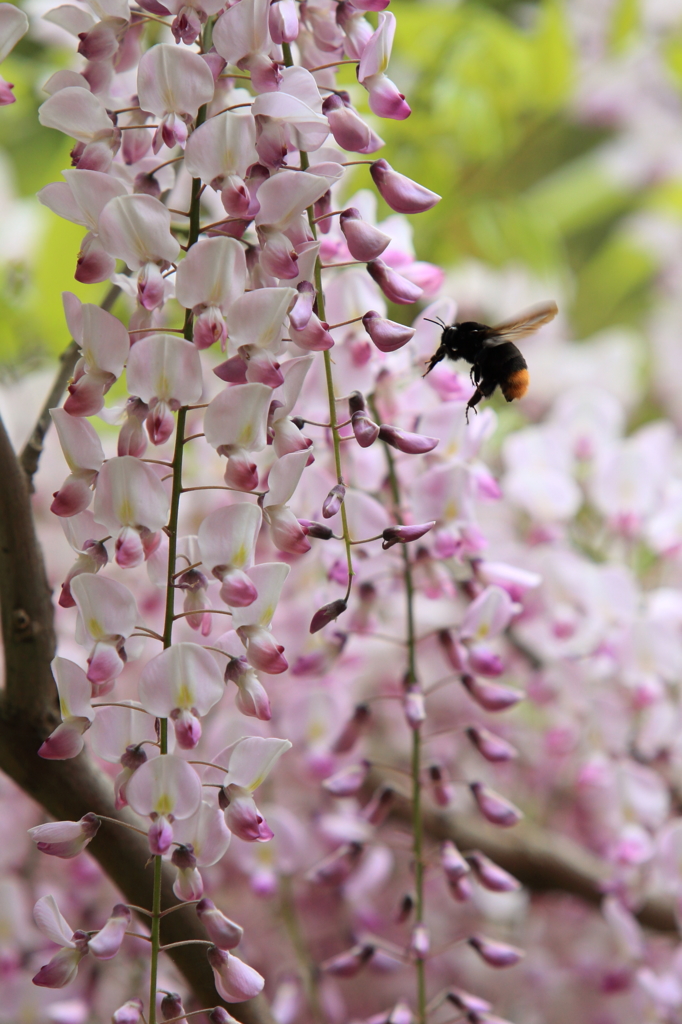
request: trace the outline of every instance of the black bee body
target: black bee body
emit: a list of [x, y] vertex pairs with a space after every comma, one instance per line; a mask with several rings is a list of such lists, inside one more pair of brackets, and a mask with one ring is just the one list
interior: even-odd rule
[[490, 397], [498, 386], [508, 402], [523, 397], [529, 386], [529, 375], [526, 360], [512, 338], [518, 338], [533, 332], [553, 318], [557, 311], [556, 303], [546, 303], [516, 318], [493, 327], [473, 321], [457, 323], [451, 326], [440, 324], [443, 328], [439, 347], [429, 361], [426, 374], [445, 357], [455, 360], [462, 359], [471, 364], [471, 378], [477, 389], [467, 403], [466, 414], [484, 398]]

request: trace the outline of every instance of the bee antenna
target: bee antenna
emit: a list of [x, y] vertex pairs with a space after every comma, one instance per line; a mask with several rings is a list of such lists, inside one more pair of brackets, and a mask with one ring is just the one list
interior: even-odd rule
[[446, 326], [443, 322], [441, 318], [436, 319], [438, 320], [433, 320], [429, 318], [424, 318], [424, 322], [430, 322], [438, 326], [443, 330], [445, 330]]

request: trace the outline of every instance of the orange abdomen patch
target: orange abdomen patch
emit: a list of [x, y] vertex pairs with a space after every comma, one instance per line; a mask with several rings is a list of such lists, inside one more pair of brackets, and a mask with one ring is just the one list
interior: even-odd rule
[[505, 382], [501, 385], [501, 389], [505, 397], [508, 402], [513, 400], [522, 398], [528, 390], [529, 384], [529, 374], [528, 370], [524, 368], [511, 374]]

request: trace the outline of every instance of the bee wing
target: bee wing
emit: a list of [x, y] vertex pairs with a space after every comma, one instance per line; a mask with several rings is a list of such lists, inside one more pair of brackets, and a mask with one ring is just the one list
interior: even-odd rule
[[558, 308], [555, 302], [549, 301], [535, 306], [516, 316], [500, 323], [490, 328], [491, 334], [489, 343], [494, 345], [509, 341], [513, 342], [525, 336], [534, 332], [554, 318], [558, 312]]

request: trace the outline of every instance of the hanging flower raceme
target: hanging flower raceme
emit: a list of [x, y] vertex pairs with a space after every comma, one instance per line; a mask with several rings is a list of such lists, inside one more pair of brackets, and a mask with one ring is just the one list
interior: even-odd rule
[[144, 401], [149, 410], [146, 420], [147, 432], [153, 444], [160, 445], [171, 436], [174, 426], [173, 411], [199, 401], [201, 397], [203, 384], [200, 358], [197, 349], [192, 343], [169, 334], [154, 334], [141, 339], [133, 346], [127, 366], [127, 382], [129, 392]]
[[201, 240], [192, 247], [180, 264], [176, 276], [176, 297], [178, 302], [187, 309], [192, 309], [194, 316], [193, 343], [199, 349], [204, 349], [219, 341], [224, 352], [227, 333], [224, 316], [227, 311], [244, 293], [246, 282], [246, 263], [243, 246], [232, 238], [217, 237]]
[[[116, 537], [116, 562], [123, 568], [130, 568], [140, 564], [156, 549], [160, 540], [159, 532], [166, 524], [170, 507], [167, 493], [158, 476], [150, 465], [130, 456], [122, 456], [107, 460], [99, 475], [95, 498], [94, 516], [97, 521], [107, 526]], [[185, 343], [189, 352], [196, 358], [196, 351], [189, 343]]]
[[81, 358], [74, 371], [73, 381], [68, 386], [69, 394], [63, 407], [66, 412], [75, 416], [91, 416], [100, 411], [104, 404], [104, 396], [121, 374], [129, 353], [130, 346], [128, 334], [123, 324], [111, 314], [92, 304], [82, 304], [76, 296], [66, 291], [63, 296], [66, 319], [73, 338], [81, 348]]
[[61, 988], [67, 985], [75, 978], [80, 961], [89, 953], [101, 960], [111, 959], [119, 950], [132, 915], [129, 909], [121, 903], [115, 906], [110, 917], [104, 927], [94, 935], [78, 930], [71, 929], [59, 910], [53, 896], [49, 895], [39, 899], [34, 908], [34, 918], [40, 930], [52, 941], [63, 948], [31, 979], [36, 986], [51, 988]]
[[289, 572], [289, 566], [281, 562], [257, 564], [248, 570], [247, 574], [255, 586], [258, 594], [256, 600], [247, 607], [233, 608], [232, 624], [246, 648], [246, 658], [255, 669], [271, 674], [278, 674], [287, 670], [288, 664], [283, 654], [284, 647], [278, 644], [269, 629], [284, 583]]
[[[281, 755], [292, 747], [289, 740], [251, 736], [239, 740], [232, 749], [227, 766], [227, 772], [220, 795], [221, 803], [225, 811], [225, 818], [230, 831], [246, 842], [263, 842], [272, 838], [273, 834], [256, 806], [252, 794], [265, 779]], [[222, 761], [222, 755], [218, 755], [215, 761]]]
[[244, 607], [253, 603], [258, 595], [254, 583], [244, 571], [253, 565], [255, 547], [262, 521], [262, 513], [258, 506], [244, 502], [219, 509], [212, 513], [202, 522], [197, 535], [201, 560], [204, 565], [221, 584], [220, 596], [230, 607]]
[[147, 712], [161, 718], [170, 718], [174, 723], [176, 739], [179, 747], [183, 749], [194, 749], [201, 736], [201, 725], [199, 718], [205, 715], [221, 698], [224, 692], [222, 675], [212, 655], [202, 647], [193, 643], [183, 642], [175, 644], [148, 662], [142, 673], [139, 686], [141, 704]]
[[93, 697], [109, 693], [113, 686], [115, 678], [123, 671], [126, 657], [124, 643], [134, 629], [138, 614], [135, 599], [128, 589], [117, 581], [101, 576], [82, 574], [73, 579], [71, 589], [79, 614], [77, 626], [77, 639], [81, 644], [92, 644], [88, 659], [87, 679], [93, 684]]
[[162, 273], [178, 256], [181, 247], [170, 231], [171, 214], [159, 200], [151, 196], [138, 194], [121, 196], [109, 201], [99, 215], [99, 239], [102, 246], [109, 255], [123, 260], [132, 271], [138, 271], [137, 288], [138, 300], [144, 309], [151, 310], [163, 304], [165, 295], [165, 284]]
[[39, 748], [38, 753], [42, 758], [62, 760], [76, 756], [84, 747], [83, 735], [90, 727], [95, 716], [95, 712], [91, 705], [92, 693], [91, 683], [82, 668], [65, 658], [56, 657], [51, 664], [59, 695], [60, 712], [62, 721]]
[[94, 428], [87, 420], [69, 415], [64, 409], [57, 408], [50, 410], [51, 418], [57, 432], [64, 456], [71, 472], [57, 492], [50, 507], [52, 512], [58, 516], [67, 517], [73, 516], [86, 509], [92, 500], [92, 488], [104, 461], [104, 453], [98, 436]]
[[240, 490], [250, 491], [258, 487], [258, 474], [256, 465], [250, 461], [248, 453], [263, 450], [267, 441], [267, 418], [273, 389], [261, 383], [246, 383], [225, 389], [209, 405], [204, 416], [204, 430], [207, 442], [221, 454], [229, 457], [224, 477], [228, 485]]
[[183, 145], [187, 138], [187, 124], [195, 119], [201, 106], [209, 103], [213, 97], [215, 86], [213, 76], [206, 62], [196, 53], [165, 44], [156, 44], [145, 53], [139, 63], [137, 79], [137, 90], [141, 108], [162, 119], [154, 137], [153, 150], [157, 154], [163, 144], [171, 148], [178, 144]]
[[152, 820], [148, 833], [150, 849], [153, 854], [165, 854], [173, 843], [173, 821], [191, 817], [201, 804], [202, 789], [201, 782], [193, 767], [176, 755], [164, 754], [147, 761], [138, 768], [127, 783], [126, 790], [127, 801], [134, 811], [143, 816], [149, 816]]
[[370, 108], [377, 116], [401, 120], [407, 118], [411, 112], [404, 96], [384, 73], [389, 64], [396, 24], [395, 16], [391, 12], [378, 15], [378, 27], [363, 50], [358, 69], [358, 80], [368, 91]]

